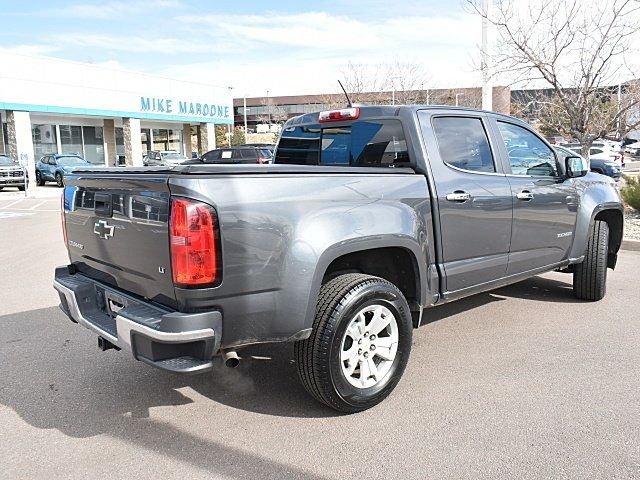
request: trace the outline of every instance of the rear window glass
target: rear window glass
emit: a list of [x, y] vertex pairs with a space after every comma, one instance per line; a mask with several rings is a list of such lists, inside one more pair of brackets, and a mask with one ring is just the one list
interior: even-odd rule
[[275, 156], [275, 163], [312, 165], [373, 166], [391, 166], [409, 163], [406, 141], [400, 120], [369, 120], [353, 122], [349, 125], [337, 127], [331, 126], [322, 127], [318, 126], [290, 127], [283, 131]]
[[275, 155], [275, 163], [288, 164], [313, 165], [318, 164], [319, 158], [321, 131], [319, 127], [311, 126], [298, 126], [294, 127], [289, 127], [283, 130]]

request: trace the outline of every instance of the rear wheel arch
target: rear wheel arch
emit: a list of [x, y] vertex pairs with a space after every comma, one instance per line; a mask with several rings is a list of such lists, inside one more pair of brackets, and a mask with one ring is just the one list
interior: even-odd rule
[[359, 246], [354, 245], [347, 249], [340, 248], [336, 251], [326, 252], [317, 267], [312, 286], [307, 318], [308, 322], [312, 322], [316, 303], [322, 285], [333, 278], [348, 273], [358, 273], [380, 277], [394, 284], [402, 292], [410, 306], [414, 327], [418, 326], [421, 311], [424, 304], [425, 289], [427, 284], [427, 274], [424, 260], [420, 261], [416, 250], [418, 246], [402, 245], [392, 245], [376, 246], [368, 244]]

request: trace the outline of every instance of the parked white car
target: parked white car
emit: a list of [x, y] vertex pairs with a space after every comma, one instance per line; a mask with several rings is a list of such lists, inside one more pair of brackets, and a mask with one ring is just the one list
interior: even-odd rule
[[[624, 159], [620, 142], [617, 142], [605, 140], [595, 141], [592, 145], [589, 151], [589, 159], [596, 159], [614, 162], [618, 167], [622, 167]], [[578, 143], [566, 143], [561, 145], [561, 146], [569, 149], [581, 155], [582, 153], [582, 146]]]
[[640, 156], [640, 141], [627, 145], [625, 149], [625, 153], [628, 153], [629, 155], [636, 156]]

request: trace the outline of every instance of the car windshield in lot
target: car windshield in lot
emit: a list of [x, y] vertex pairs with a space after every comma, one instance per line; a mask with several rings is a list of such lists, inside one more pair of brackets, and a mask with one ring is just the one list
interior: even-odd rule
[[16, 163], [12, 161], [10, 157], [4, 155], [0, 155], [0, 166], [14, 166], [17, 164]]
[[270, 149], [266, 148], [262, 149], [260, 149], [260, 151], [263, 157], [266, 158], [271, 158], [273, 157], [273, 153]]
[[57, 158], [57, 163], [64, 166], [64, 165], [68, 166], [72, 165], [87, 164], [90, 163], [78, 156], [62, 156]]
[[163, 158], [163, 159], [167, 160], [184, 159], [185, 159], [184, 155], [181, 154], [177, 152], [168, 152], [162, 154]]

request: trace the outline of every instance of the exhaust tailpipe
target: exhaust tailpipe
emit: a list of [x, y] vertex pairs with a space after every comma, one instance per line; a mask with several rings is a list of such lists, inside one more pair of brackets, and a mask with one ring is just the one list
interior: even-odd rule
[[225, 366], [231, 368], [235, 368], [240, 364], [240, 359], [237, 354], [236, 350], [231, 350], [227, 351], [222, 351], [222, 358]]

